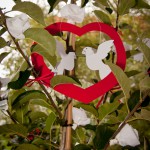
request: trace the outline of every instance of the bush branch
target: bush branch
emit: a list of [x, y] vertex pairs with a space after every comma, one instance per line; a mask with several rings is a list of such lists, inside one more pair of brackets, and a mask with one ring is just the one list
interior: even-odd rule
[[148, 91], [143, 97], [137, 104], [133, 109], [126, 117], [124, 121], [123, 121], [119, 127], [114, 133], [107, 143], [104, 148], [104, 150], [108, 150], [107, 149], [109, 146], [109, 142], [110, 140], [115, 138], [116, 136], [126, 124], [128, 119], [134, 115], [134, 114], [144, 101], [148, 94]]
[[[28, 58], [24, 53], [21, 48], [19, 44], [16, 40], [11, 34], [8, 29], [6, 22], [6, 20], [5, 16], [0, 8], [0, 14], [2, 18], [3, 22], [3, 23], [6, 29], [10, 35], [12, 39], [18, 50], [22, 56], [26, 61], [29, 67], [32, 68], [32, 66]], [[62, 117], [62, 116], [61, 112], [52, 99], [50, 95], [47, 90], [41, 82], [39, 82], [39, 84], [42, 89], [47, 96], [51, 103], [51, 104], [54, 108], [58, 114], [61, 119]], [[32, 70], [33, 74], [36, 79], [37, 75], [37, 74], [33, 68]]]

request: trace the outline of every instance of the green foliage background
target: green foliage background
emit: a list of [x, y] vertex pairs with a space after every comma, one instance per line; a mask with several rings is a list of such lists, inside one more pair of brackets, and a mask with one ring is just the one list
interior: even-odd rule
[[[93, 15], [87, 14], [82, 24], [77, 24], [79, 27], [95, 21], [100, 21], [115, 27], [123, 42], [124, 41], [132, 46], [132, 50], [126, 52], [127, 56], [127, 63], [125, 71], [120, 73], [120, 69], [110, 64], [111, 68], [119, 82], [121, 89], [115, 89], [107, 93], [104, 97], [103, 103], [98, 109], [96, 106], [100, 99], [100, 97], [87, 105], [74, 101], [73, 102], [74, 107], [83, 108], [91, 119], [91, 124], [84, 126], [79, 126], [76, 130], [72, 130], [72, 149], [85, 150], [91, 149], [98, 150], [104, 149], [105, 146], [113, 134], [118, 128], [119, 124], [124, 121], [126, 117], [130, 114], [137, 104], [142, 100], [140, 107], [134, 111], [134, 113], [126, 122], [128, 123], [138, 130], [141, 144], [133, 148], [128, 146], [124, 147], [116, 145], [107, 148], [111, 150], [131, 149], [140, 150], [146, 150], [150, 149], [150, 128], [149, 130], [150, 122], [150, 78], [147, 71], [150, 66], [150, 47], [143, 43], [143, 39], [150, 38], [150, 6], [146, 1], [142, 0], [97, 0], [93, 3], [100, 10], [95, 10]], [[59, 149], [61, 141], [61, 128], [66, 122], [65, 118], [60, 118], [56, 110], [51, 103], [44, 92], [36, 82], [30, 87], [23, 86], [27, 80], [32, 71], [19, 53], [17, 57], [10, 57], [8, 60], [6, 52], [0, 55], [0, 62], [11, 72], [7, 76], [12, 78], [9, 84], [8, 82], [9, 91], [1, 89], [1, 101], [8, 99], [8, 108], [7, 113], [1, 109], [2, 119], [6, 119], [6, 124], [1, 126], [0, 127], [0, 149], [13, 150], [27, 150], [25, 149], [40, 150]], [[31, 18], [32, 28], [25, 32], [26, 39], [22, 41], [19, 41], [21, 48], [25, 54], [29, 57], [32, 53], [30, 48], [34, 40], [40, 44], [35, 47], [31, 50], [38, 52], [44, 56], [47, 65], [55, 65], [60, 59], [58, 55], [55, 51], [55, 45], [54, 38], [56, 38], [65, 44], [65, 43], [62, 39], [66, 38], [66, 33], [63, 34], [63, 37], [59, 36], [53, 36], [49, 34], [43, 29], [45, 26], [62, 20], [63, 19], [53, 14], [53, 9], [55, 8], [59, 10], [58, 4], [61, 0], [52, 1], [48, 0], [49, 5], [49, 12], [45, 12], [44, 8], [41, 9], [39, 6], [30, 2], [21, 2], [21, 0], [14, 0], [16, 3], [12, 10], [17, 10], [28, 14]], [[81, 83], [83, 87], [87, 87], [99, 81], [99, 77], [97, 73], [88, 69], [85, 62], [85, 58], [81, 52], [84, 47], [89, 46], [95, 48], [100, 44], [98, 43], [109, 39], [107, 35], [101, 33], [93, 32], [80, 37], [76, 37], [76, 54], [77, 56], [75, 70], [75, 80], [69, 77], [60, 76], [58, 80], [53, 81], [54, 85], [65, 82], [74, 83]], [[55, 92], [51, 88], [47, 89], [59, 110], [64, 114], [69, 102], [69, 99]], [[8, 45], [11, 49], [8, 53], [12, 53], [17, 50], [16, 46], [12, 41], [10, 45], [5, 38], [0, 37], [0, 49]], [[143, 53], [144, 57], [142, 62], [134, 60], [134, 55], [141, 52]], [[3, 27], [0, 31], [0, 35], [7, 31], [4, 25], [3, 18], [1, 14], [0, 21]], [[114, 53], [110, 52], [109, 57], [105, 61], [106, 63], [111, 62], [114, 55], [114, 61], [116, 57]], [[81, 7], [85, 7], [89, 0], [82, 0]], [[124, 101], [124, 103], [118, 103], [119, 100]], [[119, 77], [121, 73], [122, 73], [121, 80]], [[5, 99], [2, 95], [5, 94]]]

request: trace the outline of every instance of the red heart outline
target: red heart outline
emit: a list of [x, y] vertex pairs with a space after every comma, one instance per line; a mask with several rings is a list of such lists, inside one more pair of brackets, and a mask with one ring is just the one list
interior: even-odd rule
[[[106, 34], [113, 40], [114, 40], [114, 44], [116, 48], [116, 52], [117, 56], [116, 65], [120, 66], [123, 70], [124, 70], [126, 63], [126, 55], [124, 47], [122, 42], [118, 34], [114, 28], [106, 24], [98, 22], [94, 22], [86, 25], [82, 27], [81, 28], [72, 24], [67, 23], [63, 22], [59, 22], [52, 24], [45, 28], [49, 33], [53, 34], [53, 35], [58, 33], [59, 32], [66, 31], [71, 32], [76, 35], [81, 36], [91, 31], [100, 31]], [[113, 73], [110, 73], [109, 75], [102, 80], [95, 84], [85, 89], [73, 84], [60, 84], [55, 86], [54, 89], [56, 91], [69, 97], [79, 101], [87, 104], [104, 94], [118, 84], [118, 83]]]

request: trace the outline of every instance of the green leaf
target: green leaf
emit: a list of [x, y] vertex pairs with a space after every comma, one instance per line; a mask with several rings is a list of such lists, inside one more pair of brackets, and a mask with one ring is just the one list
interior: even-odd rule
[[101, 4], [105, 6], [109, 6], [107, 0], [96, 0], [96, 2]]
[[46, 127], [44, 129], [49, 133], [51, 133], [51, 130], [52, 126], [54, 123], [56, 119], [56, 115], [52, 112], [51, 112], [46, 121]]
[[135, 4], [134, 8], [139, 9], [145, 8], [146, 9], [150, 9], [150, 5], [143, 0], [135, 0], [136, 4]]
[[138, 90], [134, 91], [131, 95], [131, 96], [128, 100], [128, 106], [130, 110], [131, 111], [139, 101], [140, 99], [140, 90]]
[[131, 70], [133, 71], [125, 72], [128, 77], [134, 76], [140, 73], [142, 73], [136, 70]]
[[142, 80], [141, 80], [139, 85], [140, 87], [141, 92], [142, 91], [146, 91], [146, 90], [150, 89], [150, 77], [148, 76], [147, 76]]
[[96, 108], [95, 107], [91, 105], [88, 105], [80, 103], [76, 105], [77, 108], [81, 108], [80, 107], [89, 112], [97, 117], [98, 117], [98, 113]]
[[0, 49], [6, 46], [7, 46], [7, 42], [3, 39], [5, 38], [0, 37]]
[[137, 129], [139, 136], [140, 137], [148, 137], [146, 138], [150, 139], [150, 133], [149, 135], [150, 131], [150, 127], [149, 129], [150, 125], [150, 122], [146, 120], [136, 120], [129, 123], [131, 124], [133, 128]]
[[32, 144], [22, 144], [18, 146], [16, 150], [39, 150], [41, 149], [36, 146]]
[[6, 28], [2, 28], [0, 31], [0, 36], [4, 34], [6, 32]]
[[29, 77], [31, 73], [31, 71], [27, 70], [23, 71], [20, 71], [19, 78], [15, 81], [9, 82], [8, 84], [8, 88], [15, 89], [15, 90], [20, 89], [24, 86]]
[[26, 38], [29, 38], [35, 41], [42, 47], [47, 51], [48, 54], [49, 52], [49, 55], [54, 56], [55, 52], [56, 46], [55, 40], [52, 35], [49, 34], [49, 32], [41, 28], [31, 28], [27, 30], [24, 32]]
[[44, 17], [43, 13], [40, 7], [34, 3], [30, 2], [19, 2], [11, 9], [14, 11], [19, 11], [27, 14], [28, 15], [33, 19], [41, 24], [45, 26]]
[[94, 12], [95, 14], [98, 18], [99, 19], [105, 23], [111, 25], [111, 22], [109, 17], [108, 14], [104, 13], [104, 12], [99, 10], [95, 10]]
[[86, 5], [89, 1], [90, 0], [81, 0], [81, 7], [85, 7]]
[[40, 99], [47, 100], [47, 98], [43, 92], [36, 90], [29, 90], [31, 91], [27, 91], [23, 93], [22, 93], [16, 98], [12, 104], [12, 106], [16, 105], [17, 104], [21, 105], [33, 99]]
[[[50, 149], [54, 150], [58, 150], [59, 149], [58, 145], [53, 142], [50, 142], [49, 139], [47, 141], [44, 137], [42, 140], [39, 136], [39, 138], [36, 138], [32, 141], [32, 145], [33, 144], [43, 149], [39, 149], [41, 150], [50, 150]], [[54, 147], [52, 148], [49, 147]]]
[[130, 93], [129, 95], [130, 91], [130, 89], [131, 85], [130, 87], [131, 83], [130, 80], [120, 67], [116, 65], [109, 62], [106, 64], [109, 65], [109, 66], [116, 78], [118, 82], [121, 87], [126, 98], [127, 100], [130, 96]]
[[123, 95], [122, 91], [118, 91], [114, 93], [113, 93], [110, 98], [110, 103], [112, 103], [112, 102], [120, 100], [120, 99], [125, 96]]
[[48, 4], [49, 2], [50, 8], [49, 12], [50, 14], [57, 5], [60, 1], [64, 1], [67, 2], [67, 0], [47, 0]]
[[104, 124], [100, 125], [99, 125], [96, 130], [96, 135], [93, 142], [94, 142], [94, 145], [96, 149], [101, 150], [102, 150], [113, 134], [114, 132], [108, 125]]
[[55, 67], [57, 63], [57, 58], [54, 54], [54, 56], [51, 56], [51, 54], [48, 54], [50, 53], [43, 48], [43, 47], [38, 44], [37, 45], [36, 44], [32, 50], [32, 52], [36, 52], [40, 54], [46, 58], [50, 63], [53, 67]]
[[144, 55], [144, 57], [148, 64], [150, 65], [150, 48], [140, 40], [138, 42], [138, 46], [140, 50]]
[[128, 114], [128, 110], [126, 106], [127, 105], [120, 105], [123, 106], [119, 109], [117, 111], [118, 115], [117, 113], [117, 117], [120, 122], [124, 121], [124, 120]]
[[150, 121], [150, 111], [149, 111], [145, 109], [141, 109], [141, 117], [146, 120]]
[[105, 8], [109, 14], [112, 14], [113, 10], [111, 8], [107, 7]]
[[27, 71], [28, 66], [27, 62], [24, 60], [20, 66], [20, 68], [18, 70], [11, 79], [11, 83], [12, 81], [16, 81], [19, 77], [21, 70], [23, 73], [26, 69]]
[[99, 114], [99, 117], [97, 117], [101, 120], [102, 120], [107, 116], [116, 110], [117, 110], [117, 109], [120, 104], [117, 100], [116, 102], [110, 103], [108, 103], [108, 102], [100, 106], [98, 110]]
[[79, 82], [75, 81], [73, 78], [63, 75], [58, 75], [54, 76], [51, 80], [51, 86], [54, 87], [57, 85], [62, 84], [67, 84], [65, 83], [70, 84], [68, 83], [72, 84], [76, 84], [79, 85]]
[[87, 145], [83, 144], [79, 144], [75, 146], [74, 149], [75, 150], [91, 150], [91, 147]]
[[113, 115], [110, 115], [106, 117], [107, 123], [110, 124], [116, 124], [120, 122], [119, 118]]
[[20, 124], [9, 124], [1, 126], [0, 127], [0, 134], [16, 134], [17, 135], [25, 138], [27, 135], [27, 128], [23, 126]]
[[42, 99], [32, 99], [30, 102], [30, 104], [35, 105], [39, 105], [43, 107], [47, 108], [53, 111], [55, 110], [53, 108], [49, 103]]
[[150, 147], [150, 143], [148, 138], [144, 137], [144, 150], [148, 150]]
[[94, 125], [88, 124], [82, 127], [85, 128], [87, 130], [91, 130], [95, 132], [96, 130], [97, 125]]
[[21, 0], [12, 0], [16, 3], [21, 2]]
[[28, 120], [27, 114], [29, 111], [28, 104], [24, 104], [26, 105], [21, 105], [21, 106], [13, 110], [15, 111], [13, 114], [13, 118], [16, 120], [18, 120], [16, 121], [22, 124], [28, 124], [29, 122], [29, 118]]
[[126, 23], [123, 23], [119, 25], [119, 28], [122, 29], [132, 29], [132, 26]]
[[118, 13], [119, 15], [123, 15], [129, 13], [129, 9], [133, 7], [134, 5], [135, 7], [135, 0], [120, 0], [119, 2], [118, 9]]
[[84, 132], [83, 128], [79, 127], [75, 130], [78, 140], [79, 138], [79, 143], [80, 143], [84, 144], [86, 140], [85, 130]]
[[126, 51], [126, 57], [129, 58], [134, 55], [139, 54], [141, 52], [138, 50], [129, 50], [131, 51]]
[[[13, 90], [11, 93], [10, 91], [8, 95], [8, 99], [9, 111], [10, 109], [11, 110], [12, 104], [14, 101], [20, 94], [25, 92], [25, 89], [22, 89], [18, 90]], [[11, 111], [10, 111], [10, 112], [11, 112]]]
[[33, 111], [35, 112], [31, 112], [29, 116], [32, 122], [36, 122], [35, 121], [40, 119], [41, 118], [47, 118], [47, 115], [43, 112], [37, 111]]
[[3, 52], [5, 53], [0, 54], [0, 64], [4, 58], [10, 53], [6, 52]]

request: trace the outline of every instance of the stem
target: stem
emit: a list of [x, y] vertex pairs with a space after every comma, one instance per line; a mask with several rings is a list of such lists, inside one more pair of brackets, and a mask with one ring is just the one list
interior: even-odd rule
[[[71, 150], [71, 142], [72, 136], [71, 138], [72, 131], [72, 127], [70, 126], [67, 126], [66, 131], [66, 137], [65, 150]], [[67, 111], [67, 124], [69, 124], [67, 125], [72, 124], [72, 110], [73, 104], [72, 100], [71, 100], [68, 106]], [[66, 51], [68, 54], [70, 50], [70, 46], [69, 44], [71, 36], [71, 35], [68, 31], [67, 36], [66, 45], [67, 49]], [[76, 35], [72, 34], [71, 44], [72, 46], [72, 48], [75, 52], [75, 42], [76, 38], [75, 40], [75, 36]], [[74, 76], [74, 69], [71, 71], [69, 71], [69, 75], [72, 76]], [[71, 3], [74, 4], [75, 2], [75, 0], [71, 0]]]
[[105, 95], [103, 102], [103, 105], [106, 101], [108, 96], [108, 91]]
[[[22, 56], [26, 61], [29, 67], [33, 67], [32, 66], [28, 58], [24, 53], [21, 48], [19, 44], [13, 36], [12, 36], [7, 27], [5, 16], [0, 8], [0, 12], [3, 22], [3, 23], [6, 29], [10, 35], [18, 50], [21, 54]], [[51, 103], [54, 108], [58, 114], [61, 119], [62, 117], [62, 115], [60, 111], [56, 105], [53, 101], [50, 95], [46, 89], [43, 85], [42, 83], [39, 83], [40, 86], [43, 90], [47, 96]], [[33, 74], [36, 79], [37, 75], [37, 74], [33, 68], [32, 70]]]
[[116, 31], [118, 31], [119, 23], [119, 17], [118, 8], [120, 0], [118, 0], [117, 7], [117, 11], [116, 24]]
[[59, 116], [59, 118], [62, 118], [62, 113], [61, 112], [52, 99], [52, 98], [48, 92], [43, 84], [39, 84], [40, 86], [47, 96], [51, 103], [51, 104], [54, 108], [55, 109]]
[[18, 122], [14, 119], [9, 111], [10, 110], [5, 111], [9, 114], [7, 115], [2, 111], [5, 115], [9, 117], [15, 124], [18, 124]]
[[[65, 150], [71, 150], [71, 139], [72, 127], [71, 126], [67, 126], [66, 133], [66, 139]], [[73, 108], [72, 100], [71, 100], [68, 106], [67, 111], [67, 122], [68, 124], [72, 124], [72, 106]], [[75, 50], [75, 35], [72, 34], [72, 38], [71, 41], [73, 50]], [[70, 77], [71, 76], [74, 76], [74, 70], [73, 70], [69, 72]]]
[[[46, 144], [53, 147], [57, 149], [59, 149], [59, 146], [51, 141], [49, 142], [51, 143], [46, 142]], [[35, 135], [33, 136], [44, 140], [45, 138], [41, 136], [37, 135]]]
[[[118, 0], [117, 6], [117, 10], [116, 14], [117, 12], [116, 23], [116, 28], [115, 26], [116, 31], [118, 31], [119, 25], [119, 18], [118, 7], [120, 0]], [[113, 51], [112, 56], [112, 63], [114, 63], [115, 57], [115, 53]]]
[[[62, 127], [61, 130], [62, 134], [61, 132], [62, 135], [61, 136], [60, 142], [61, 141], [59, 150], [64, 150], [66, 139], [66, 127]], [[64, 110], [64, 118], [62, 119], [66, 120], [67, 116], [66, 117], [67, 111], [66, 107]]]
[[[72, 127], [71, 126], [67, 126], [66, 133], [66, 137], [65, 150], [71, 150], [71, 139]], [[72, 99], [69, 105], [68, 104], [67, 113], [67, 124], [72, 124], [72, 105], [73, 107], [72, 103]]]
[[115, 138], [116, 136], [126, 124], [127, 120], [131, 117], [133, 116], [133, 115], [141, 105], [144, 101], [147, 95], [148, 95], [148, 91], [143, 98], [143, 100], [142, 98], [139, 102], [133, 109], [126, 117], [124, 121], [122, 122], [120, 126], [115, 132], [106, 144], [104, 148], [104, 150], [108, 150], [107, 149], [109, 146], [109, 142], [110, 140]]

